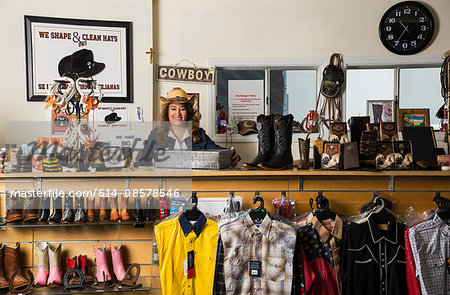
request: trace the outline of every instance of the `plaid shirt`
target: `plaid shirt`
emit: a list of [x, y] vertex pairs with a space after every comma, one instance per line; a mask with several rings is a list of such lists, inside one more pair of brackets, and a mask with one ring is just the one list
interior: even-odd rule
[[450, 226], [444, 223], [442, 219], [436, 214], [432, 220], [426, 221], [412, 227], [409, 232], [409, 236], [411, 248], [416, 266], [416, 277], [418, 277], [423, 295], [428, 294], [450, 294], [450, 273], [447, 263], [450, 263], [450, 248]]
[[[293, 283], [294, 271], [293, 267], [296, 238], [296, 229], [282, 222], [273, 219], [267, 214], [258, 227], [248, 214], [243, 218], [224, 225], [220, 229], [218, 246], [214, 287], [213, 294], [291, 294]], [[249, 265], [251, 261], [260, 261], [260, 276], [250, 276]]]

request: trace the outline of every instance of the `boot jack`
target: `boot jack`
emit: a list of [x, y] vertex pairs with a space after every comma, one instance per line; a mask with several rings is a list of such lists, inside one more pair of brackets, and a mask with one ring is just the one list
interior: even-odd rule
[[46, 286], [49, 272], [48, 248], [48, 243], [46, 242], [41, 242], [36, 244], [37, 260], [38, 269], [34, 282], [35, 286], [37, 284], [42, 286]]
[[258, 164], [268, 161], [272, 157], [274, 141], [274, 131], [273, 126], [274, 116], [272, 115], [264, 116], [266, 115], [259, 115], [257, 118], [258, 140], [258, 153], [256, 157], [252, 161], [247, 163], [243, 163], [242, 166], [248, 169], [252, 170], [259, 169]]
[[18, 204], [19, 200], [17, 196], [14, 196], [8, 193], [6, 195], [6, 206], [7, 210], [6, 217], [6, 222], [9, 223], [22, 221], [22, 215], [19, 213], [18, 208]]
[[66, 195], [64, 198], [64, 210], [62, 216], [61, 223], [73, 223], [74, 219], [74, 201], [72, 196]]
[[49, 265], [50, 271], [47, 283], [47, 285], [56, 284], [61, 285], [62, 283], [62, 279], [61, 258], [61, 242], [56, 248], [54, 251], [53, 248], [50, 244], [48, 248], [49, 260]]
[[62, 197], [58, 196], [52, 198], [53, 204], [53, 209], [52, 213], [48, 219], [48, 223], [52, 224], [53, 223], [60, 223], [62, 216]]
[[20, 268], [20, 243], [17, 242], [15, 248], [4, 246], [4, 268], [7, 280], [9, 281], [15, 272], [18, 272], [14, 278], [13, 282], [13, 286], [15, 289], [25, 287], [30, 284], [22, 275]]
[[125, 272], [122, 256], [122, 250], [121, 243], [119, 243], [119, 245], [117, 249], [111, 245], [110, 244], [110, 249], [113, 267], [114, 273], [116, 277], [116, 278], [120, 283], [124, 279], [126, 275], [126, 270]]
[[289, 169], [293, 168], [292, 145], [292, 131], [293, 117], [290, 113], [289, 115], [283, 116], [279, 118], [275, 118], [274, 127], [275, 132], [274, 141], [274, 148], [273, 153], [271, 159], [258, 165], [260, 168], [267, 170], [278, 170]]
[[119, 197], [120, 205], [120, 216], [122, 221], [128, 221], [130, 218], [128, 214], [128, 208], [127, 210], [128, 204], [128, 199], [125, 195], [121, 194]]
[[107, 200], [109, 200], [105, 197], [100, 197], [100, 206], [99, 217], [99, 221], [106, 221], [108, 220], [107, 207]]
[[50, 213], [50, 197], [41, 197], [40, 200], [40, 211], [38, 219], [39, 224], [40, 223], [47, 223]]
[[119, 218], [119, 213], [117, 207], [117, 198], [113, 196], [110, 196], [110, 205], [111, 211], [110, 220], [113, 221], [117, 221]]
[[[66, 258], [67, 271], [71, 270], [72, 269], [77, 269], [77, 257], [75, 256], [72, 258]], [[72, 284], [79, 283], [79, 278], [77, 277], [70, 279], [69, 283]], [[69, 275], [69, 278], [72, 274], [72, 271]]]
[[94, 211], [95, 205], [95, 198], [93, 197], [88, 197], [87, 204], [87, 221], [90, 222], [94, 222], [95, 220], [95, 215]]
[[94, 278], [90, 275], [88, 274], [87, 265], [87, 255], [79, 255], [78, 258], [78, 268], [83, 272], [84, 276], [84, 281], [87, 282], [93, 282], [94, 280]]
[[134, 202], [135, 206], [134, 213], [132, 219], [132, 220], [137, 222], [145, 220], [144, 219], [142, 215], [142, 208], [141, 197], [134, 197]]
[[76, 197], [75, 200], [75, 204], [76, 208], [74, 222], [78, 223], [82, 223], [87, 221], [87, 217], [85, 205], [85, 198], [83, 197]]
[[29, 223], [33, 223], [37, 221], [38, 221], [38, 217], [36, 211], [35, 201], [35, 197], [33, 196], [29, 196], [31, 197], [26, 197], [24, 200], [24, 219], [23, 217], [24, 222]]
[[7, 289], [8, 289], [8, 282], [6, 279], [4, 271], [4, 245], [0, 244], [0, 291]]

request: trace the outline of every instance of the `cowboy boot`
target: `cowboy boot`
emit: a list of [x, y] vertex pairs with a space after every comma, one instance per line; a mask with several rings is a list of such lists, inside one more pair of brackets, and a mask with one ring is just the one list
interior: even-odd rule
[[19, 201], [17, 196], [14, 196], [8, 193], [6, 195], [6, 206], [7, 210], [6, 217], [6, 222], [9, 223], [22, 221], [22, 215], [19, 213], [18, 208], [18, 201]]
[[134, 197], [134, 201], [135, 205], [134, 213], [132, 219], [132, 220], [137, 222], [145, 220], [144, 219], [142, 215], [142, 207], [141, 198], [139, 197]]
[[32, 197], [26, 197], [24, 200], [24, 219], [23, 217], [24, 222], [29, 223], [37, 222], [38, 218], [35, 207], [35, 200], [34, 196], [30, 196]]
[[108, 267], [107, 259], [106, 254], [105, 244], [103, 244], [103, 249], [101, 250], [97, 248], [94, 245], [94, 251], [96, 262], [96, 267], [97, 269], [96, 274], [97, 282], [111, 281], [111, 276]]
[[58, 196], [52, 198], [53, 205], [53, 209], [52, 213], [48, 219], [48, 223], [52, 224], [53, 223], [60, 223], [62, 216], [62, 197]]
[[119, 218], [119, 213], [117, 209], [117, 202], [116, 197], [110, 196], [110, 206], [111, 210], [110, 214], [110, 220], [113, 221], [117, 221]]
[[147, 201], [146, 216], [146, 220], [148, 221], [152, 221], [156, 219], [157, 213], [159, 210], [156, 206], [153, 197], [149, 197], [151, 196], [147, 197]]
[[10, 247], [6, 246], [4, 248], [4, 268], [7, 280], [11, 278], [16, 271], [18, 273], [14, 278], [13, 282], [13, 286], [15, 289], [25, 287], [30, 284], [22, 275], [20, 268], [20, 244], [18, 241], [15, 248]]
[[94, 278], [90, 275], [88, 274], [87, 267], [87, 255], [79, 255], [78, 258], [78, 265], [79, 269], [83, 272], [84, 276], [84, 281], [86, 282], [90, 282], [94, 281]]
[[48, 221], [50, 213], [50, 197], [41, 197], [40, 200], [40, 211], [38, 219], [38, 223], [45, 223]]
[[118, 282], [123, 281], [126, 275], [126, 270], [125, 272], [122, 256], [122, 249], [121, 244], [120, 242], [117, 249], [110, 244], [110, 249], [113, 267], [114, 273]]
[[100, 197], [100, 206], [99, 217], [99, 221], [106, 221], [108, 220], [107, 207], [107, 198], [103, 197]]
[[36, 244], [37, 260], [38, 269], [34, 282], [35, 286], [37, 284], [42, 286], [46, 286], [49, 272], [49, 264], [48, 247], [48, 243], [46, 242], [41, 242]]
[[256, 157], [250, 162], [241, 164], [243, 167], [254, 170], [255, 169], [259, 169], [258, 164], [265, 162], [271, 159], [273, 149], [274, 141], [273, 116], [272, 114], [267, 116], [263, 115], [259, 115], [257, 118], [258, 140], [258, 153]]
[[8, 282], [6, 279], [4, 271], [4, 245], [0, 244], [0, 291], [3, 290], [8, 289]]
[[75, 200], [75, 206], [76, 210], [75, 213], [75, 217], [74, 221], [77, 223], [87, 222], [87, 216], [85, 206], [85, 198], [83, 197], [76, 197]]
[[87, 221], [90, 222], [94, 222], [95, 220], [95, 215], [94, 211], [95, 205], [95, 198], [93, 197], [88, 197], [87, 206]]
[[[72, 258], [66, 258], [66, 262], [67, 270], [68, 271], [72, 269], [77, 269], [77, 257], [75, 256]], [[75, 278], [70, 279], [69, 283], [72, 284], [77, 283], [79, 282], [79, 278], [77, 277]], [[69, 276], [73, 274], [73, 272], [72, 271], [69, 275]]]
[[292, 131], [293, 117], [290, 113], [289, 115], [283, 116], [279, 118], [275, 118], [274, 127], [275, 132], [274, 141], [274, 151], [271, 159], [258, 165], [260, 168], [267, 170], [278, 170], [289, 169], [293, 168], [293, 160], [291, 148], [292, 142]]
[[74, 201], [72, 196], [66, 195], [64, 198], [64, 210], [62, 216], [61, 223], [73, 223], [74, 219], [74, 211], [73, 207], [74, 205]]
[[54, 251], [53, 248], [50, 244], [48, 248], [49, 265], [50, 271], [48, 278], [47, 285], [56, 284], [60, 285], [62, 284], [62, 280], [61, 259], [61, 244], [60, 242]]
[[130, 218], [128, 214], [127, 207], [128, 203], [128, 199], [125, 195], [121, 194], [119, 197], [120, 205], [120, 216], [122, 221], [128, 221]]

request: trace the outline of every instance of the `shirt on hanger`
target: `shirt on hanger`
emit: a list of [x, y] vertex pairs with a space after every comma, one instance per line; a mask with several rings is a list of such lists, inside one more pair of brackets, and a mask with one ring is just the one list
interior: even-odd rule
[[343, 254], [343, 294], [350, 295], [403, 295], [407, 293], [406, 282], [406, 263], [404, 241], [405, 226], [396, 220], [392, 214], [388, 214], [387, 230], [378, 229], [376, 214], [372, 214], [366, 222], [351, 226], [344, 237]]
[[409, 234], [410, 242], [416, 268], [416, 276], [419, 280], [421, 289], [423, 295], [430, 294], [450, 294], [450, 226], [447, 224], [436, 214], [433, 219], [418, 224], [410, 229]]
[[312, 294], [316, 295], [325, 294], [340, 294], [342, 289], [341, 255], [343, 234], [352, 223], [344, 221], [336, 214], [335, 220], [330, 219], [319, 221], [316, 216], [311, 215], [305, 220], [299, 223], [299, 239], [297, 246], [301, 246], [304, 252], [303, 259], [306, 294]]
[[296, 230], [291, 226], [273, 219], [267, 214], [259, 226], [251, 218], [249, 214], [243, 218], [224, 225], [220, 229], [218, 251], [223, 253], [223, 265], [219, 253], [214, 286], [214, 294], [265, 294], [291, 294], [293, 278], [293, 265], [296, 237]]
[[411, 226], [406, 229], [404, 237], [405, 237], [405, 247], [406, 263], [407, 261], [406, 268], [406, 278], [408, 291], [408, 295], [421, 295], [420, 287], [420, 283], [417, 278], [416, 275], [416, 269], [414, 259], [411, 248], [411, 246], [409, 238], [409, 232], [412, 227], [413, 226]]
[[[155, 227], [155, 238], [157, 243], [159, 258], [160, 277], [163, 294], [212, 294], [213, 281], [214, 277], [215, 259], [217, 245], [218, 227], [217, 222], [208, 219], [202, 214], [194, 224], [191, 224], [183, 213], [178, 216], [180, 217], [167, 220], [162, 222]], [[193, 275], [188, 273], [188, 259], [193, 258]]]

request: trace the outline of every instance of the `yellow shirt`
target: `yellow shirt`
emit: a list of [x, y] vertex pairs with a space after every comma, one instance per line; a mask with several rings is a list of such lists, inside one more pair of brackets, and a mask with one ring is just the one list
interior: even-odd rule
[[[212, 294], [214, 277], [218, 228], [217, 222], [206, 218], [203, 213], [193, 226], [182, 213], [179, 217], [162, 222], [155, 227], [155, 237], [158, 249], [160, 274], [162, 293], [166, 295], [191, 294]], [[185, 259], [187, 259], [187, 253], [192, 250], [194, 251], [194, 277], [188, 279], [185, 273]]]

